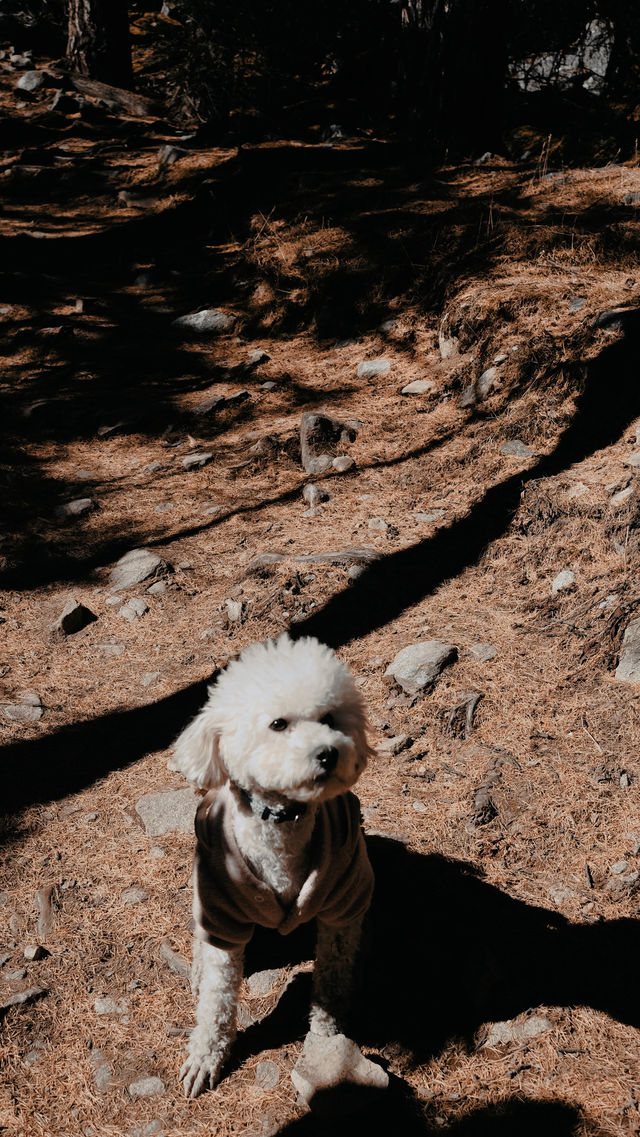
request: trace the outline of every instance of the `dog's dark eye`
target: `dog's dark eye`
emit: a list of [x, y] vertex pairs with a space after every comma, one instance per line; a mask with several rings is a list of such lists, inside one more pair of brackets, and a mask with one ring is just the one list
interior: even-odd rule
[[285, 730], [288, 725], [288, 721], [282, 718], [274, 719], [270, 724], [270, 729], [274, 731], [280, 732]]
[[333, 730], [335, 723], [334, 716], [330, 713], [327, 713], [319, 720], [321, 724], [326, 725]]

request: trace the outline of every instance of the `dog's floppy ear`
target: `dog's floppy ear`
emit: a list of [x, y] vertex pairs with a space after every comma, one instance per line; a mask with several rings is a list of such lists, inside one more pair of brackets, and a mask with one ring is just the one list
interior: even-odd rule
[[219, 752], [219, 744], [220, 730], [210, 706], [205, 706], [201, 712], [179, 736], [172, 747], [174, 752], [170, 762], [171, 768], [180, 772], [198, 788], [209, 789], [223, 784], [227, 777]]

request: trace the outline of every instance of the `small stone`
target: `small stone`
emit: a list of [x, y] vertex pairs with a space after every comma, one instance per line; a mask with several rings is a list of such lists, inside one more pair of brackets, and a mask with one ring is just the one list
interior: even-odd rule
[[308, 504], [312, 508], [330, 499], [330, 493], [318, 485], [312, 484], [308, 484], [304, 486], [302, 493], [303, 498]]
[[487, 396], [498, 384], [499, 378], [497, 367], [493, 366], [483, 372], [477, 382], [476, 389], [479, 396], [483, 398]]
[[635, 468], [640, 467], [640, 454], [632, 454], [629, 458], [625, 460], [625, 465]]
[[98, 1015], [121, 1014], [126, 1011], [127, 1007], [126, 1002], [118, 1002], [109, 996], [95, 998], [93, 1006], [95, 1011]]
[[395, 756], [412, 745], [413, 739], [408, 734], [401, 734], [383, 739], [378, 749], [381, 753]]
[[152, 474], [156, 473], [163, 469], [163, 463], [155, 461], [157, 462], [151, 462], [144, 467], [146, 473]]
[[423, 802], [419, 801], [414, 801], [412, 804], [412, 808], [417, 812], [423, 813], [427, 812], [427, 806]]
[[159, 948], [159, 956], [169, 967], [174, 972], [184, 978], [188, 979], [191, 973], [191, 967], [188, 961], [172, 949], [168, 941], [164, 940]]
[[385, 672], [385, 677], [393, 680], [406, 692], [411, 695], [416, 694], [432, 684], [444, 668], [457, 659], [458, 652], [456, 646], [435, 640], [431, 640], [406, 646], [396, 656]]
[[157, 671], [147, 672], [143, 673], [141, 680], [143, 686], [147, 687], [155, 683], [161, 677], [161, 672]]
[[27, 971], [25, 967], [21, 967], [14, 970], [5, 973], [4, 978], [8, 981], [20, 981], [24, 979], [27, 975]]
[[247, 362], [252, 368], [270, 360], [269, 354], [264, 349], [255, 349], [248, 352]]
[[132, 597], [119, 611], [119, 615], [131, 622], [135, 621], [144, 615], [150, 610], [148, 605], [141, 597]]
[[147, 593], [155, 597], [164, 595], [166, 593], [167, 589], [166, 583], [163, 581], [157, 581], [147, 588]]
[[20, 722], [34, 722], [39, 720], [44, 713], [40, 698], [34, 692], [24, 692], [19, 697], [21, 701], [15, 704], [0, 703], [0, 708], [4, 713], [5, 717], [11, 721]]
[[166, 856], [165, 850], [158, 846], [153, 846], [149, 852], [149, 856], [154, 859], [160, 859]]
[[627, 772], [623, 771], [620, 775], [619, 782], [621, 788], [629, 788], [631, 784], [630, 778]]
[[14, 993], [4, 998], [0, 998], [0, 1011], [4, 1011], [16, 1006], [30, 1004], [48, 993], [48, 989], [37, 987]]
[[129, 1092], [132, 1097], [147, 1097], [154, 1096], [165, 1093], [165, 1086], [161, 1079], [157, 1077], [146, 1077], [130, 1084], [128, 1088]]
[[[157, 1137], [163, 1128], [163, 1123], [158, 1119], [154, 1119], [146, 1124], [134, 1127], [126, 1137]], [[171, 14], [171, 12], [165, 13], [162, 14]], [[166, 7], [166, 3], [162, 8]]]
[[187, 153], [187, 151], [168, 144], [164, 144], [158, 149], [157, 156], [158, 165], [162, 169], [171, 166]]
[[478, 643], [472, 645], [469, 650], [471, 655], [476, 659], [481, 661], [488, 662], [495, 658], [497, 651], [491, 644], [485, 643]]
[[628, 871], [630, 867], [628, 862], [624, 860], [620, 860], [611, 866], [611, 872], [614, 874], [620, 874], [624, 873]]
[[360, 378], [370, 378], [387, 373], [390, 370], [391, 364], [389, 360], [382, 358], [371, 360], [363, 361], [358, 364], [357, 369], [357, 376]]
[[188, 455], [182, 459], [182, 465], [186, 470], [199, 469], [209, 464], [213, 459], [213, 454], [209, 452], [195, 452]]
[[360, 565], [352, 565], [348, 570], [347, 576], [349, 581], [354, 582], [364, 575], [366, 570], [364, 566]]
[[570, 570], [563, 570], [555, 577], [552, 583], [551, 594], [555, 595], [561, 591], [565, 591], [573, 588], [576, 581], [576, 577], [574, 572]]
[[191, 788], [182, 789], [144, 795], [137, 803], [135, 808], [142, 820], [147, 834], [153, 836], [157, 836], [173, 832], [182, 832], [192, 835], [196, 808], [199, 801]]
[[217, 395], [208, 398], [195, 405], [191, 410], [191, 414], [195, 416], [202, 417], [216, 411], [226, 403], [225, 397], [221, 395]]
[[229, 332], [233, 327], [236, 321], [236, 316], [214, 309], [206, 309], [198, 312], [184, 315], [173, 321], [173, 326], [186, 329], [200, 333], [220, 333]]
[[56, 515], [59, 519], [66, 520], [83, 516], [94, 509], [95, 503], [93, 499], [88, 497], [75, 499], [61, 505], [56, 510]]
[[261, 384], [261, 389], [268, 391], [274, 390], [277, 385], [274, 381], [266, 381]]
[[301, 458], [303, 467], [306, 473], [314, 475], [324, 471], [330, 466], [345, 428], [345, 424], [325, 414], [310, 412], [304, 412], [301, 418], [300, 430]]
[[420, 394], [427, 394], [435, 389], [435, 385], [434, 381], [428, 380], [414, 380], [401, 389], [401, 394], [405, 395]]
[[610, 310], [606, 310], [597, 315], [591, 322], [593, 327], [598, 327], [611, 332], [619, 332], [624, 331], [624, 316], [628, 314], [628, 309], [614, 309]]
[[255, 972], [247, 977], [247, 984], [249, 991], [252, 996], [265, 996], [271, 994], [279, 984], [283, 981], [285, 974], [284, 968], [276, 968], [274, 969], [267, 969]]
[[[388, 1075], [382, 1068], [365, 1057], [355, 1043], [342, 1034], [327, 1037], [309, 1032], [306, 1037], [303, 1051], [291, 1074], [292, 1082], [305, 1103], [310, 1104], [315, 1095], [332, 1087], [337, 1096], [347, 1088], [352, 1090], [354, 1086], [378, 1090], [387, 1089], [389, 1082]], [[341, 1108], [336, 1101], [336, 1112]]]
[[416, 512], [414, 515], [415, 519], [420, 522], [433, 523], [438, 521], [441, 517], [445, 515], [445, 509], [436, 509], [430, 512]]
[[174, 508], [174, 503], [170, 502], [159, 503], [155, 508], [155, 512], [159, 514], [170, 511]]
[[95, 649], [108, 656], [117, 656], [123, 654], [125, 650], [125, 644], [114, 642], [107, 642], [105, 643], [99, 643], [95, 645]]
[[599, 605], [599, 609], [608, 609], [615, 606], [618, 601], [618, 594], [609, 594]]
[[65, 606], [61, 614], [51, 628], [51, 633], [54, 639], [62, 639], [78, 632], [97, 619], [94, 613], [72, 597]]
[[527, 445], [520, 440], [516, 439], [506, 443], [500, 448], [500, 452], [505, 455], [523, 458], [531, 456], [534, 452]]
[[322, 516], [323, 511], [319, 508], [309, 508], [303, 512], [302, 516], [312, 518]]
[[439, 347], [440, 355], [442, 360], [448, 359], [457, 353], [459, 348], [459, 342], [458, 338], [447, 334], [441, 326], [439, 333]]
[[29, 945], [24, 948], [23, 955], [27, 961], [38, 961], [46, 957], [48, 953], [44, 947], [38, 944]]
[[247, 389], [242, 389], [226, 397], [226, 403], [232, 406], [236, 404], [244, 402], [250, 398], [250, 393]]
[[355, 467], [355, 461], [352, 456], [340, 455], [333, 459], [332, 464], [333, 468], [339, 473], [343, 473], [347, 472]]
[[97, 812], [92, 812], [87, 814], [85, 820], [88, 821], [94, 821], [98, 819], [99, 815]]
[[569, 312], [574, 312], [578, 311], [582, 309], [586, 303], [586, 299], [583, 297], [573, 297], [569, 303], [568, 308]]
[[15, 86], [15, 90], [25, 91], [33, 93], [47, 86], [50, 86], [51, 81], [46, 72], [37, 70], [31, 70], [26, 72], [19, 78]]
[[103, 1052], [95, 1048], [91, 1050], [89, 1057], [93, 1070], [94, 1083], [97, 1090], [102, 1093], [106, 1091], [112, 1083], [112, 1072], [111, 1067]]
[[389, 526], [385, 519], [379, 518], [372, 518], [368, 523], [368, 528], [375, 531], [386, 532], [389, 528]]
[[482, 1046], [492, 1047], [525, 1042], [551, 1030], [553, 1025], [548, 1018], [534, 1014], [520, 1023], [515, 1020], [509, 1020], [492, 1024]]
[[232, 623], [237, 623], [241, 622], [243, 613], [243, 606], [242, 601], [231, 599], [227, 599], [225, 602], [226, 611], [228, 620]]
[[280, 1070], [275, 1062], [268, 1060], [262, 1060], [257, 1065], [255, 1073], [255, 1077], [256, 1083], [264, 1089], [274, 1089], [278, 1083], [280, 1078]]
[[115, 592], [133, 586], [159, 574], [167, 569], [166, 563], [156, 554], [146, 549], [142, 548], [132, 550], [127, 553], [116, 562], [111, 574], [111, 590]]
[[634, 491], [633, 486], [629, 486], [613, 495], [610, 500], [610, 504], [615, 505], [621, 505], [633, 495]]
[[146, 901], [148, 898], [148, 894], [142, 889], [138, 887], [131, 887], [122, 893], [122, 902], [129, 905], [134, 905]]

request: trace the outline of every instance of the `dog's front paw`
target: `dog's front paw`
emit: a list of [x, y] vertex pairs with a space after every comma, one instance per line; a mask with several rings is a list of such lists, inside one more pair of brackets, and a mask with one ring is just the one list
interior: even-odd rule
[[183, 1082], [185, 1097], [195, 1098], [205, 1091], [214, 1087], [219, 1077], [224, 1060], [224, 1054], [219, 1051], [212, 1052], [190, 1053], [181, 1068], [179, 1078]]

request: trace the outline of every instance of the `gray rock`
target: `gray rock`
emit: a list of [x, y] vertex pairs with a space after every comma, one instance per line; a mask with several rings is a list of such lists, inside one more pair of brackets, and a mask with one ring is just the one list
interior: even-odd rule
[[157, 153], [157, 159], [159, 167], [163, 169], [174, 164], [188, 152], [185, 149], [176, 147], [169, 144], [164, 144], [159, 149]]
[[360, 578], [364, 574], [366, 570], [363, 565], [352, 565], [348, 570], [347, 577], [350, 582], [354, 582]]
[[165, 1093], [165, 1086], [159, 1077], [146, 1077], [130, 1084], [128, 1088], [129, 1092], [132, 1097], [147, 1097], [154, 1096]]
[[131, 622], [135, 621], [145, 615], [149, 610], [149, 606], [144, 599], [137, 597], [132, 597], [119, 611], [119, 615]]
[[235, 315], [214, 309], [207, 309], [184, 315], [172, 321], [174, 326], [201, 333], [222, 333], [231, 331], [236, 321]]
[[511, 1043], [523, 1043], [551, 1030], [553, 1025], [548, 1018], [534, 1014], [527, 1018], [522, 1023], [515, 1020], [509, 1020], [495, 1023], [490, 1026], [487, 1036], [483, 1043], [484, 1047], [493, 1047], [507, 1045]]
[[640, 467], [640, 454], [634, 454], [625, 460], [625, 465], [635, 468]]
[[187, 960], [172, 949], [169, 943], [165, 939], [162, 943], [159, 950], [159, 956], [169, 967], [174, 972], [184, 978], [189, 979], [191, 972], [191, 966]]
[[119, 1002], [109, 996], [95, 998], [93, 1006], [95, 1011], [98, 1015], [123, 1014], [127, 1009], [127, 1005], [126, 1001]]
[[111, 573], [111, 591], [116, 592], [157, 576], [164, 572], [168, 567], [161, 557], [149, 550], [141, 548], [132, 550], [118, 560]]
[[97, 618], [93, 612], [72, 597], [65, 606], [62, 612], [51, 628], [51, 634], [56, 639], [62, 639], [67, 636], [77, 633]]
[[33, 93], [51, 85], [51, 78], [46, 72], [38, 70], [31, 70], [26, 72], [19, 78], [15, 86], [16, 91], [17, 90]]
[[490, 661], [497, 655], [497, 649], [488, 643], [477, 643], [472, 645], [469, 650], [472, 657], [478, 660], [486, 662]]
[[616, 506], [622, 505], [626, 501], [634, 494], [634, 487], [630, 486], [612, 495], [610, 500], [610, 504]]
[[571, 313], [582, 309], [586, 303], [586, 299], [583, 297], [575, 297], [569, 302], [568, 309]]
[[157, 671], [152, 672], [147, 672], [143, 673], [141, 680], [143, 686], [147, 687], [155, 683], [161, 676], [161, 672]]
[[611, 872], [614, 874], [620, 874], [624, 873], [628, 871], [630, 867], [629, 862], [624, 860], [620, 860], [611, 866]]
[[94, 1083], [97, 1090], [102, 1093], [106, 1091], [113, 1083], [112, 1069], [103, 1052], [98, 1049], [92, 1049], [90, 1053], [90, 1060], [93, 1070]]
[[441, 517], [445, 515], [445, 509], [436, 509], [430, 512], [416, 512], [414, 515], [417, 521], [432, 523], [437, 522]]
[[[163, 1128], [163, 1122], [158, 1119], [154, 1119], [143, 1125], [135, 1127], [129, 1131], [128, 1137], [156, 1137]], [[163, 7], [163, 14], [172, 15], [171, 8], [168, 13], [164, 11], [166, 4]]]
[[388, 755], [394, 756], [406, 749], [412, 744], [413, 740], [408, 734], [400, 734], [388, 738], [384, 738], [378, 748], [378, 752]]
[[144, 902], [148, 899], [148, 894], [145, 890], [138, 887], [131, 887], [122, 893], [122, 902], [129, 905], [133, 905]]
[[233, 393], [226, 398], [226, 404], [232, 406], [245, 402], [250, 398], [250, 393], [247, 389], [242, 389]]
[[250, 367], [256, 367], [262, 363], [270, 361], [270, 355], [263, 349], [255, 349], [248, 351], [247, 362]]
[[29, 944], [23, 950], [23, 955], [24, 959], [30, 962], [38, 961], [46, 957], [48, 954], [47, 950], [40, 944]]
[[458, 654], [457, 647], [435, 640], [430, 640], [406, 646], [398, 653], [385, 672], [385, 678], [394, 680], [406, 693], [413, 695], [423, 690], [434, 682], [445, 666], [455, 661]]
[[357, 369], [357, 376], [360, 378], [370, 378], [387, 373], [390, 370], [391, 364], [389, 360], [382, 358], [371, 360], [363, 361], [358, 364]]
[[89, 497], [75, 499], [59, 506], [56, 510], [56, 516], [62, 520], [68, 520], [82, 516], [93, 510], [95, 506], [95, 502]]
[[284, 980], [285, 972], [283, 968], [276, 968], [274, 969], [267, 969], [255, 972], [247, 977], [247, 984], [249, 991], [252, 996], [267, 996]]
[[163, 469], [163, 464], [160, 462], [151, 462], [144, 467], [145, 471], [150, 474], [156, 473]]
[[371, 518], [368, 523], [368, 528], [375, 531], [386, 532], [389, 528], [388, 522], [382, 518]]
[[484, 371], [478, 380], [476, 385], [477, 393], [481, 398], [485, 398], [498, 384], [499, 380], [499, 376], [497, 367], [493, 366]]
[[155, 513], [159, 514], [170, 511], [174, 508], [174, 503], [170, 502], [159, 503], [155, 508]]
[[5, 973], [4, 978], [8, 981], [18, 981], [23, 980], [26, 976], [27, 972], [25, 967], [21, 967], [14, 970]]
[[462, 409], [467, 409], [476, 405], [477, 399], [476, 383], [471, 383], [463, 390], [458, 400], [458, 406]]
[[32, 692], [24, 692], [19, 696], [20, 702], [14, 704], [0, 703], [0, 707], [4, 713], [5, 717], [14, 722], [34, 722], [39, 720], [44, 713], [41, 701], [38, 695]]
[[574, 587], [576, 580], [575, 573], [571, 570], [563, 570], [555, 577], [552, 583], [551, 594], [555, 595], [561, 591], [569, 590]]
[[613, 332], [619, 332], [624, 330], [624, 316], [628, 314], [628, 309], [618, 309], [606, 310], [598, 314], [591, 322], [592, 326]]
[[302, 495], [304, 500], [312, 508], [323, 502], [329, 500], [331, 496], [330, 493], [320, 486], [313, 484], [308, 484], [303, 487]]
[[413, 802], [412, 807], [414, 811], [422, 813], [426, 813], [428, 810], [427, 806], [422, 802], [418, 800]]
[[242, 601], [229, 598], [225, 602], [226, 611], [228, 620], [232, 623], [237, 623], [241, 622], [243, 613], [243, 605]]
[[[293, 1084], [305, 1103], [310, 1105], [315, 1095], [324, 1090], [332, 1089], [336, 1092], [340, 1086], [351, 1089], [355, 1086], [379, 1090], [388, 1088], [389, 1079], [387, 1074], [382, 1068], [365, 1057], [355, 1043], [342, 1034], [327, 1037], [309, 1032], [306, 1037], [302, 1054], [298, 1060], [291, 1074]], [[335, 1102], [337, 1110], [340, 1103]]]
[[523, 458], [531, 456], [533, 453], [532, 449], [517, 438], [506, 443], [500, 448], [500, 452], [505, 455]]
[[338, 445], [342, 439], [345, 424], [327, 415], [313, 412], [306, 412], [302, 414], [300, 430], [301, 458], [303, 467], [308, 474], [317, 474], [327, 469], [336, 453]]
[[125, 644], [114, 642], [106, 642], [104, 643], [99, 643], [95, 645], [95, 649], [103, 654], [110, 656], [118, 656], [124, 653], [125, 649]]
[[616, 679], [627, 682], [640, 683], [640, 619], [635, 619], [628, 624], [623, 637], [619, 662], [615, 674]]
[[167, 590], [166, 582], [162, 581], [157, 581], [147, 588], [147, 594], [154, 596], [161, 596], [165, 594]]
[[213, 459], [213, 454], [209, 452], [195, 452], [188, 455], [182, 459], [182, 465], [186, 470], [199, 469], [209, 464]]
[[439, 333], [439, 347], [440, 355], [442, 360], [448, 359], [457, 353], [459, 348], [459, 342], [458, 338], [447, 334], [441, 325]]
[[13, 1007], [32, 1003], [44, 995], [48, 994], [48, 988], [36, 987], [17, 992], [0, 999], [0, 1012], [3, 1012]]
[[427, 394], [435, 389], [435, 382], [430, 380], [414, 380], [402, 388], [401, 392], [403, 395], [422, 394]]
[[355, 461], [353, 457], [345, 455], [339, 455], [334, 458], [331, 464], [338, 473], [343, 473], [347, 472], [355, 467]]
[[280, 1069], [276, 1063], [270, 1060], [262, 1060], [256, 1065], [255, 1076], [256, 1083], [264, 1089], [273, 1089], [278, 1084], [280, 1077]]
[[137, 803], [135, 808], [142, 820], [147, 834], [153, 836], [157, 836], [173, 832], [193, 833], [196, 808], [199, 800], [190, 788], [146, 794]]

